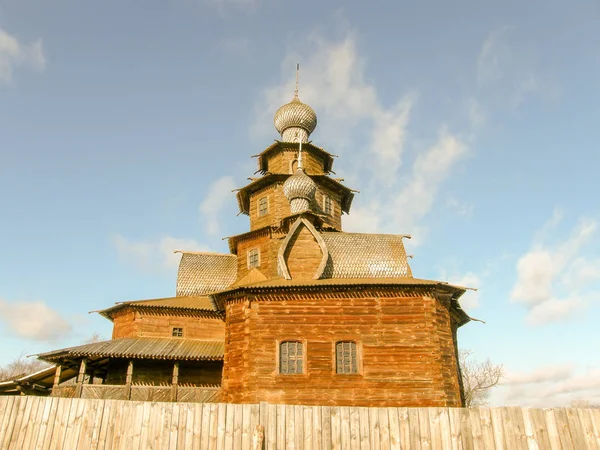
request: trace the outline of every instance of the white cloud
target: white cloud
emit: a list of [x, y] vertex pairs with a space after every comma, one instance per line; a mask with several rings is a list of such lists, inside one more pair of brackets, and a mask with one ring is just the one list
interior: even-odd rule
[[468, 218], [471, 217], [475, 206], [472, 203], [462, 202], [451, 196], [447, 198], [446, 205], [449, 209], [453, 210], [457, 215]]
[[224, 176], [212, 183], [205, 198], [199, 207], [202, 222], [206, 228], [207, 232], [212, 235], [216, 235], [220, 232], [219, 218], [219, 214], [228, 200], [231, 200], [232, 195], [231, 191], [235, 188], [235, 186], [232, 176]]
[[562, 219], [562, 213], [557, 209], [551, 218], [536, 235], [532, 249], [520, 257], [517, 264], [517, 280], [511, 293], [511, 299], [528, 307], [527, 321], [534, 326], [565, 319], [586, 306], [587, 301], [597, 298], [600, 292], [588, 289], [590, 283], [600, 280], [600, 260], [589, 260], [581, 254], [596, 231], [597, 225], [596, 221], [583, 220], [575, 227], [568, 239], [561, 244], [552, 246], [545, 243], [550, 233]]
[[71, 325], [57, 312], [49, 307], [42, 301], [18, 301], [10, 302], [0, 299], [0, 319], [14, 335], [23, 338], [35, 340], [52, 342], [64, 337], [71, 332]]
[[[350, 183], [360, 181], [362, 194], [355, 199], [351, 214], [343, 219], [347, 231], [409, 233], [414, 237], [412, 244], [418, 244], [426, 230], [421, 222], [431, 209], [436, 199], [439, 187], [447, 178], [455, 164], [466, 154], [467, 147], [463, 140], [442, 126], [436, 143], [416, 157], [412, 167], [405, 164], [405, 151], [409, 136], [410, 113], [418, 98], [415, 92], [399, 92], [396, 100], [383, 102], [375, 86], [368, 82], [366, 59], [359, 54], [355, 36], [350, 32], [341, 40], [329, 40], [316, 33], [311, 34], [305, 42], [294, 43], [311, 49], [305, 53], [291, 49], [284, 59], [282, 66], [283, 82], [265, 89], [255, 108], [255, 121], [250, 131], [256, 137], [273, 136], [272, 113], [292, 98], [294, 87], [293, 69], [296, 61], [301, 61], [300, 84], [300, 99], [315, 108], [319, 119], [318, 144], [343, 157], [345, 177]], [[370, 201], [364, 203], [362, 196]]]
[[0, 28], [0, 83], [8, 83], [12, 81], [14, 70], [20, 66], [26, 66], [38, 71], [43, 71], [46, 64], [46, 59], [44, 55], [42, 42], [40, 38], [31, 44], [27, 45], [22, 44], [17, 38]]
[[208, 247], [193, 240], [176, 238], [169, 236], [165, 236], [155, 241], [133, 241], [126, 238], [119, 234], [112, 237], [112, 243], [115, 247], [118, 253], [119, 259], [124, 263], [131, 265], [144, 272], [155, 273], [170, 273], [178, 267], [181, 255], [173, 253], [177, 250], [198, 251], [209, 251]]
[[600, 369], [589, 367], [584, 371], [577, 371], [574, 363], [563, 363], [540, 367], [530, 371], [507, 372], [494, 396], [497, 404], [530, 407], [556, 407], [567, 406], [577, 400], [585, 399], [591, 404], [600, 405]]

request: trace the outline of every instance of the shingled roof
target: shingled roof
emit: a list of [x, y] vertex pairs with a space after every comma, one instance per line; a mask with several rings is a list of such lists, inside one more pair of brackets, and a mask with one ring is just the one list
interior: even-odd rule
[[199, 296], [223, 290], [235, 282], [237, 275], [237, 255], [229, 254], [190, 252], [182, 252], [182, 256], [179, 267], [177, 281], [176, 296]]
[[134, 301], [118, 302], [113, 306], [103, 310], [93, 311], [91, 312], [97, 312], [111, 321], [114, 313], [128, 307], [150, 309], [169, 309], [179, 311], [197, 311], [216, 312], [213, 304], [210, 298], [206, 296], [189, 296], [185, 297], [173, 297], [157, 299], [142, 300]]
[[322, 232], [321, 234], [330, 256], [321, 278], [391, 278], [412, 277], [412, 273], [408, 263], [403, 241], [409, 235], [369, 234], [334, 232]]
[[36, 355], [41, 359], [51, 362], [80, 357], [103, 358], [153, 359], [170, 360], [222, 360], [224, 356], [224, 341], [208, 341], [188, 339], [158, 338], [122, 338], [56, 350]]

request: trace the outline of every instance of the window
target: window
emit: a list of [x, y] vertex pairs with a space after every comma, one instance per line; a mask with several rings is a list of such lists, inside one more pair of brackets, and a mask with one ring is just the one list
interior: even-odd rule
[[248, 251], [248, 264], [247, 264], [249, 269], [253, 268], [261, 266], [260, 265], [260, 253], [259, 249], [255, 248]]
[[282, 374], [303, 374], [303, 363], [304, 359], [303, 350], [303, 343], [295, 341], [288, 341], [279, 343], [279, 372]]
[[259, 217], [266, 215], [268, 212], [268, 199], [267, 197], [263, 197], [259, 199], [258, 209], [258, 213]]
[[339, 374], [347, 374], [358, 373], [357, 352], [357, 344], [354, 342], [348, 341], [336, 342], [336, 372]]
[[324, 208], [324, 213], [328, 215], [332, 215], [333, 213], [333, 204], [330, 196], [324, 195], [323, 204], [324, 202], [323, 210]]
[[183, 337], [183, 328], [179, 327], [173, 327], [172, 330], [172, 337]]

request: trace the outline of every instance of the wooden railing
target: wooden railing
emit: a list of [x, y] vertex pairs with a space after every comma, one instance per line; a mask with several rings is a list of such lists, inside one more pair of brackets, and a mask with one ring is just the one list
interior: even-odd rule
[[[88, 399], [121, 400], [126, 400], [160, 402], [168, 402], [172, 401], [185, 402], [200, 402], [207, 403], [220, 401], [220, 388], [216, 387], [185, 387], [179, 386], [175, 388], [167, 386], [138, 386], [134, 385], [129, 388], [125, 385], [83, 384], [81, 391], [81, 398]], [[51, 397], [57, 397], [76, 398], [78, 397], [75, 385], [53, 387]]]
[[[512, 407], [506, 408], [378, 408], [274, 405], [270, 404], [162, 403], [22, 396], [0, 397], [0, 449], [115, 449], [139, 450], [146, 449], [319, 449], [428, 449], [435, 450], [458, 449], [582, 449], [600, 449], [600, 409], [529, 409]], [[252, 441], [260, 442], [260, 427], [264, 430], [262, 446], [253, 447]]]

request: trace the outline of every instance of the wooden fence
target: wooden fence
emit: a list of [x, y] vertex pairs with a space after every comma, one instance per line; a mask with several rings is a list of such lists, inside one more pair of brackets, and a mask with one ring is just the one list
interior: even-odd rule
[[252, 437], [257, 424], [263, 425], [265, 449], [463, 449], [600, 449], [600, 409], [547, 409], [495, 408], [462, 409], [454, 408], [382, 408], [297, 406], [265, 404], [165, 403], [24, 396], [0, 397], [0, 449], [59, 449], [63, 450], [94, 449], [248, 449], [252, 449]]

